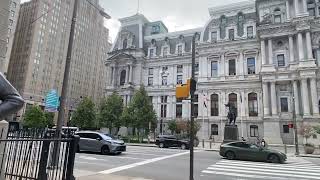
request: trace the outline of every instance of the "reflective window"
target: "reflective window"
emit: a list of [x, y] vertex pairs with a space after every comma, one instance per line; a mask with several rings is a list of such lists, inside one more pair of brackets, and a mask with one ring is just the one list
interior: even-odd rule
[[218, 94], [212, 94], [211, 97], [211, 116], [219, 116], [219, 98]]
[[284, 97], [285, 98], [280, 98], [281, 112], [288, 112], [288, 98]]
[[211, 64], [211, 77], [218, 77], [218, 62], [216, 61], [212, 61]]
[[253, 38], [253, 26], [248, 26], [247, 29], [247, 37], [249, 38]]
[[281, 54], [277, 55], [277, 57], [278, 67], [282, 67], [285, 66], [285, 59], [284, 54]]
[[258, 107], [257, 94], [255, 93], [251, 93], [249, 94], [248, 95], [248, 102], [249, 112], [249, 116], [258, 116]]
[[255, 58], [248, 58], [247, 61], [247, 70], [248, 74], [255, 74]]
[[211, 135], [218, 135], [218, 125], [216, 124], [211, 124]]
[[250, 136], [253, 137], [258, 137], [259, 135], [258, 130], [258, 126], [254, 125], [250, 125]]
[[233, 60], [229, 60], [229, 75], [231, 76], [236, 75], [236, 67], [235, 62], [236, 64], [235, 59], [231, 59]]
[[126, 71], [124, 70], [122, 70], [120, 74], [120, 85], [124, 85], [126, 81]]

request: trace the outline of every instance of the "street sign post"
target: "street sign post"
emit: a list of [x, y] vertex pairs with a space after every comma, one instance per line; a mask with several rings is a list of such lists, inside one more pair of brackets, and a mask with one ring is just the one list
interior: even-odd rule
[[49, 112], [57, 112], [58, 110], [58, 108], [60, 103], [58, 94], [56, 90], [54, 89], [53, 89], [47, 94], [45, 102], [45, 110]]

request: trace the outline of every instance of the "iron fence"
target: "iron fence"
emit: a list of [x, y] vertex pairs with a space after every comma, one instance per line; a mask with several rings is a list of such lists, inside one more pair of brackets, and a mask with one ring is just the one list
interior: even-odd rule
[[[61, 133], [58, 137], [55, 131], [46, 129], [29, 129], [27, 130], [9, 131], [6, 138], [0, 137], [0, 162], [0, 179], [11, 180], [74, 180], [73, 172], [76, 149], [80, 137], [74, 135], [72, 131]], [[3, 136], [4, 132], [0, 134]]]

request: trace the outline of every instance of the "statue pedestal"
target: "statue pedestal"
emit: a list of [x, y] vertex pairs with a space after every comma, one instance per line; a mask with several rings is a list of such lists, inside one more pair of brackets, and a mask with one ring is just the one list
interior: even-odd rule
[[239, 141], [239, 138], [238, 129], [237, 125], [225, 125], [224, 132], [224, 138], [223, 143], [226, 143], [235, 141]]

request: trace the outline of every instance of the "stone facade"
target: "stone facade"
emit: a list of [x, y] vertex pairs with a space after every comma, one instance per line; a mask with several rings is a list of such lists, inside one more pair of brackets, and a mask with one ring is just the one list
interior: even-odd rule
[[[198, 101], [196, 107], [198, 116], [197, 121], [202, 125], [197, 137], [207, 139], [211, 138], [218, 142], [223, 140], [223, 129], [227, 119], [227, 111], [225, 104], [231, 101], [237, 108], [237, 122], [240, 137], [255, 140], [257, 136], [262, 137], [269, 143], [293, 143], [293, 130], [287, 127], [293, 120], [293, 115], [297, 116], [298, 128], [304, 123], [320, 123], [319, 110], [320, 89], [319, 74], [320, 51], [319, 46], [319, 22], [320, 18], [318, 2], [291, 0], [258, 0], [254, 2], [250, 1], [210, 8], [209, 12], [211, 17], [204, 27], [200, 28], [176, 32], [168, 32], [163, 23], [149, 22], [143, 15], [139, 14], [119, 20], [122, 25], [114, 46], [106, 63], [108, 69], [106, 95], [116, 91], [123, 97], [124, 103], [128, 104], [134, 92], [141, 84], [145, 86], [157, 112], [159, 120], [158, 127], [163, 123], [163, 132], [167, 131], [167, 122], [174, 119], [188, 119], [190, 115], [190, 103], [186, 101], [177, 101], [175, 97], [175, 86], [179, 83], [186, 83], [187, 79], [191, 77], [191, 38], [197, 32], [201, 34], [196, 44], [196, 77], [198, 81], [197, 88]], [[128, 41], [133, 43], [128, 46]], [[152, 23], [151, 32], [149, 28]]]

